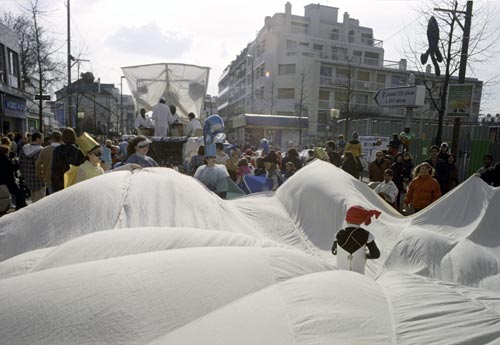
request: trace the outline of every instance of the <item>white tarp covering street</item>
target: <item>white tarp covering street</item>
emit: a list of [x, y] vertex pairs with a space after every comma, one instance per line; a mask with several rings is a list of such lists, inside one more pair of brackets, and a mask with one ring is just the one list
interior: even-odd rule
[[[500, 344], [500, 190], [487, 185], [474, 176], [415, 216], [401, 217], [367, 186], [329, 163], [316, 161], [300, 170], [274, 193], [252, 195], [229, 201], [221, 200], [196, 180], [166, 167], [110, 173], [75, 185], [0, 219], [0, 344], [6, 344], [278, 344]], [[381, 217], [366, 227], [375, 237], [382, 257], [367, 262], [366, 276], [336, 269], [336, 257], [330, 253], [334, 233], [344, 226], [345, 210], [354, 204], [383, 211]]]

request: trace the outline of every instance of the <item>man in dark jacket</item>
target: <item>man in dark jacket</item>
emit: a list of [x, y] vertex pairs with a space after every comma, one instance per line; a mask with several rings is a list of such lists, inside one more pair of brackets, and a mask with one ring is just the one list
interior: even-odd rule
[[328, 155], [330, 163], [334, 164], [335, 166], [340, 167], [341, 165], [341, 155], [337, 152], [335, 151], [336, 145], [333, 141], [328, 141], [326, 144], [326, 151]]
[[35, 166], [38, 158], [42, 149], [43, 135], [39, 132], [34, 132], [31, 137], [31, 143], [24, 145], [20, 151], [19, 158], [20, 170], [26, 185], [29, 190], [31, 195], [31, 199], [33, 203], [41, 199], [45, 196], [45, 191], [46, 187], [44, 182], [37, 176]]
[[440, 152], [440, 148], [436, 145], [432, 145], [430, 149], [430, 153], [431, 155], [428, 159], [424, 161], [430, 164], [433, 169], [434, 167], [435, 173], [434, 177], [439, 183], [442, 192], [443, 191], [446, 190], [446, 186], [448, 182], [448, 177], [446, 171], [447, 170], [446, 165], [447, 163], [438, 157]]
[[85, 162], [85, 158], [80, 150], [76, 146], [76, 132], [71, 128], [65, 128], [62, 133], [62, 137], [63, 143], [54, 149], [52, 164], [52, 174], [51, 178], [53, 191], [56, 192], [64, 188], [64, 174], [70, 167], [70, 165], [78, 166]]
[[494, 165], [494, 166], [487, 169], [483, 172], [479, 175], [485, 182], [494, 186], [495, 187], [499, 187], [500, 185], [500, 162]]

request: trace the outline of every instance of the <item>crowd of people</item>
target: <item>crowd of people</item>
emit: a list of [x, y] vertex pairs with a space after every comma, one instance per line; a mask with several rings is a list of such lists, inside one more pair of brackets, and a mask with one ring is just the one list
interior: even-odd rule
[[[327, 141], [324, 148], [317, 147], [309, 150], [302, 156], [296, 147], [292, 146], [285, 152], [274, 146], [264, 150], [248, 145], [241, 147], [232, 146], [229, 150], [221, 143], [216, 143], [214, 152], [208, 152], [202, 145], [181, 171], [198, 179], [219, 196], [225, 198], [230, 188], [229, 180], [245, 191], [244, 175], [265, 176], [269, 184], [269, 189], [275, 191], [281, 184], [314, 159], [322, 159], [342, 169], [357, 179], [367, 178], [377, 194], [399, 211], [411, 209], [419, 211], [459, 185], [455, 154], [449, 152], [447, 143], [431, 147], [429, 158], [416, 165], [408, 149], [411, 139], [405, 139], [406, 132], [395, 134], [385, 150], [377, 150], [372, 161], [365, 168], [361, 162], [362, 148], [358, 133], [354, 132], [349, 142], [340, 134], [337, 141]], [[11, 133], [1, 137], [0, 158], [0, 185], [6, 185], [11, 195], [12, 206], [18, 209], [26, 206], [26, 199], [36, 202], [47, 195], [61, 190], [68, 186], [112, 171], [160, 166], [148, 153], [151, 140], [145, 136], [139, 135], [130, 140], [106, 140], [83, 133], [79, 138], [71, 127], [61, 131], [53, 131], [47, 139], [39, 132], [23, 134]], [[492, 155], [484, 155], [484, 165], [476, 173], [488, 183], [496, 187], [500, 185], [500, 163], [494, 164]], [[202, 128], [196, 125], [193, 130]], [[191, 121], [196, 119], [191, 115]]]

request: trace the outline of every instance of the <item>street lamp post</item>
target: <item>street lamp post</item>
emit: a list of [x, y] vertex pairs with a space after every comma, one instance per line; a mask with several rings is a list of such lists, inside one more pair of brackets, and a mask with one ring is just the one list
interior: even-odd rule
[[333, 127], [335, 128], [336, 127], [332, 125], [336, 125], [338, 119], [340, 115], [340, 111], [337, 109], [332, 108], [331, 110], [330, 108], [329, 120], [330, 124], [330, 128]]

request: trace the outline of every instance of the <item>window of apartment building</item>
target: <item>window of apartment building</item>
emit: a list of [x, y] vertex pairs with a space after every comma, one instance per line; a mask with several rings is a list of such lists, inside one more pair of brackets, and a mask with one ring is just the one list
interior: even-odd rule
[[377, 83], [381, 83], [385, 84], [386, 80], [386, 75], [382, 74], [377, 74], [376, 81]]
[[361, 64], [362, 60], [362, 56], [363, 52], [361, 51], [353, 51], [353, 63], [360, 64]]
[[288, 49], [292, 49], [297, 48], [297, 42], [292, 40], [287, 40], [286, 43], [286, 48]]
[[308, 24], [306, 23], [296, 22], [292, 21], [291, 24], [291, 32], [294, 33], [300, 33], [307, 34], [308, 32]]
[[327, 124], [328, 111], [326, 110], [318, 110], [318, 116], [317, 120], [318, 124], [318, 130], [321, 124], [324, 126], [321, 126], [324, 131], [325, 127], [324, 125]]
[[302, 55], [305, 56], [309, 57], [313, 57], [316, 55], [312, 52], [302, 52]]
[[325, 90], [320, 90], [319, 93], [319, 100], [322, 100], [329, 101], [330, 97], [330, 92]]
[[4, 72], [2, 73], [0, 73], [0, 81], [6, 83], [7, 81], [7, 67], [5, 53], [5, 46], [2, 44], [0, 44], [0, 72]]
[[298, 54], [295, 52], [287, 52], [287, 56], [295, 56]]
[[262, 64], [261, 65], [257, 67], [256, 73], [257, 77], [256, 77], [257, 79], [261, 78], [265, 76], [265, 67], [264, 63]]
[[362, 81], [370, 81], [370, 72], [368, 71], [363, 71], [361, 70], [357, 72], [357, 80]]
[[322, 51], [323, 49], [323, 45], [319, 44], [313, 44], [313, 49], [315, 50]]
[[355, 39], [355, 32], [354, 30], [350, 30], [348, 34], [348, 41], [349, 43], [353, 43]]
[[339, 40], [340, 34], [339, 35], [339, 30], [337, 29], [333, 29], [330, 35], [330, 39], [333, 40]]
[[391, 79], [391, 86], [406, 86], [407, 82], [407, 81], [406, 77], [402, 76], [392, 76]]
[[374, 42], [373, 38], [373, 34], [371, 33], [363, 33], [361, 34], [362, 40], [362, 42], [365, 44], [372, 46]]
[[255, 98], [258, 99], [264, 99], [264, 86], [260, 87], [260, 88], [256, 90], [255, 94]]
[[294, 99], [295, 97], [295, 89], [293, 88], [278, 88], [277, 98], [280, 99]]
[[278, 67], [278, 74], [281, 75], [290, 75], [295, 74], [296, 70], [296, 65], [294, 64], [279, 64]]
[[337, 60], [343, 60], [346, 58], [347, 54], [347, 49], [343, 47], [339, 47], [333, 46], [331, 48], [332, 55], [332, 59]]
[[356, 94], [354, 98], [354, 102], [358, 104], [364, 104], [364, 105], [368, 104], [368, 95], [364, 94]]
[[262, 55], [265, 51], [265, 45], [266, 43], [264, 39], [260, 44], [259, 47], [258, 51], [258, 55], [256, 56], [258, 56]]
[[374, 66], [378, 65], [379, 55], [379, 53], [365, 51], [365, 59], [364, 63], [368, 65], [374, 65]]
[[325, 66], [321, 66], [320, 69], [320, 76], [328, 77], [332, 77], [333, 75], [333, 71], [332, 67]]
[[341, 91], [336, 91], [334, 97], [335, 102], [346, 103], [348, 98], [347, 92]]
[[8, 50], [8, 70], [9, 74], [14, 76], [17, 77], [19, 72], [18, 58], [18, 54], [15, 52], [9, 49]]
[[18, 54], [15, 52], [9, 49], [7, 49], [8, 59], [8, 73], [13, 77], [10, 82], [8, 81], [9, 85], [18, 88], [20, 87], [20, 83], [19, 66]]
[[342, 79], [345, 80], [349, 79], [349, 70], [345, 69], [336, 68], [336, 76], [338, 79]]
[[299, 46], [302, 47], [309, 47], [309, 43], [307, 42], [299, 42]]

